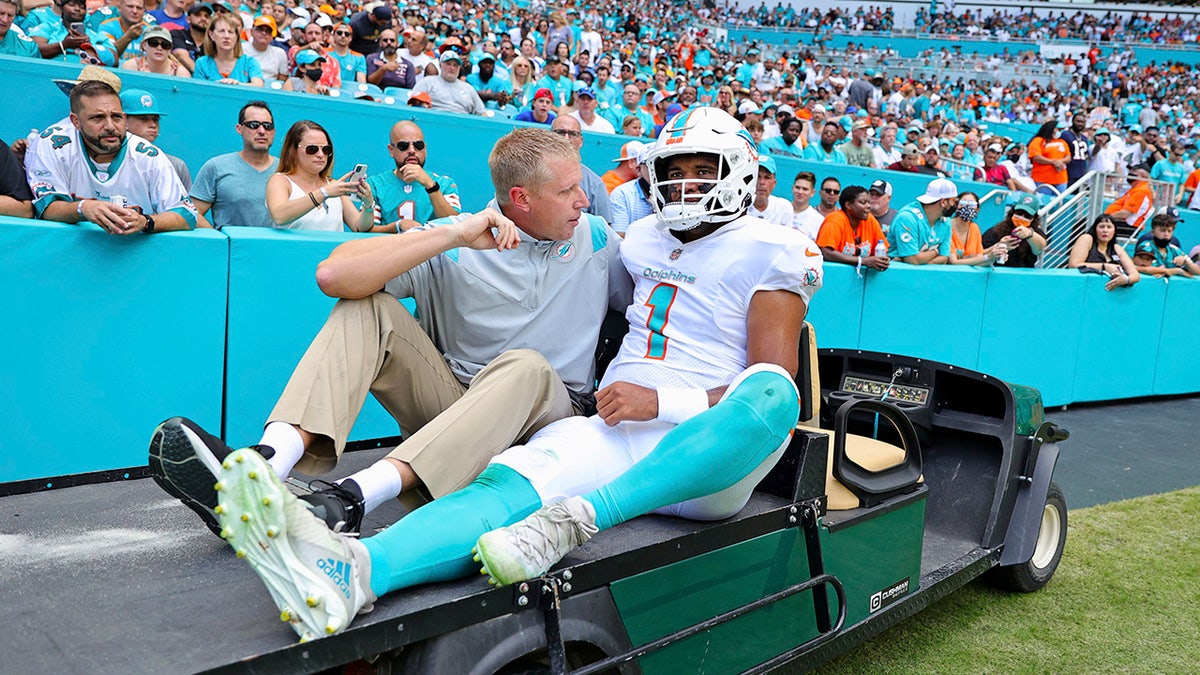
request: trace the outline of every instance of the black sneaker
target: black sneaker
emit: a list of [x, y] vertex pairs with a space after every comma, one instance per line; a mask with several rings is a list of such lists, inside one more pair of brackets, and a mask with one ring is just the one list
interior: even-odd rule
[[317, 517], [323, 520], [332, 531], [346, 533], [360, 533], [364, 510], [364, 501], [361, 489], [352, 479], [339, 484], [317, 480], [310, 483], [313, 493], [298, 497], [307, 503], [310, 511]]
[[[149, 469], [154, 480], [167, 492], [179, 499], [202, 518], [208, 528], [219, 537], [221, 529], [216, 518], [217, 496], [215, 486], [224, 458], [234, 451], [220, 439], [203, 430], [197, 423], [182, 417], [173, 417], [161, 423], [155, 430], [149, 446]], [[269, 446], [251, 446], [267, 459], [275, 453]]]

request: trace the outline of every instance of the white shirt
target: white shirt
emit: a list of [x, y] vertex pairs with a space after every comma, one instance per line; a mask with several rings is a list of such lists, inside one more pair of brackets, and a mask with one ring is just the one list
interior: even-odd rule
[[274, 45], [268, 45], [266, 49], [260, 52], [255, 49], [251, 41], [247, 41], [243, 43], [244, 53], [256, 60], [262, 69], [264, 80], [269, 83], [274, 80], [278, 80], [280, 75], [286, 77], [289, 73], [287, 53], [282, 49]]
[[569, 113], [569, 115], [578, 121], [583, 131], [599, 133], [615, 134], [615, 129], [611, 123], [598, 114], [594, 114], [594, 120], [592, 124], [586, 123], [580, 115], [578, 110]]
[[815, 208], [810, 206], [801, 212], [793, 211], [790, 226], [804, 234], [815, 241], [825, 217], [820, 214]]
[[875, 168], [885, 168], [895, 163], [900, 161], [902, 154], [900, 148], [897, 144], [893, 144], [891, 152], [884, 150], [882, 146], [876, 144], [873, 148], [873, 152], [875, 159]]
[[773, 195], [769, 195], [767, 204], [765, 210], [759, 211], [752, 202], [748, 210], [748, 215], [760, 218], [776, 225], [787, 227], [791, 227], [792, 217], [792, 210], [791, 203], [787, 200]]

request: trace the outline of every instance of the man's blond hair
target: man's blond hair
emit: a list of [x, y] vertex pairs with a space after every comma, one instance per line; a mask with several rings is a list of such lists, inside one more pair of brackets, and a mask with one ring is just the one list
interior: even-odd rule
[[498, 204], [509, 204], [511, 188], [519, 186], [535, 192], [558, 177], [549, 166], [549, 161], [557, 158], [580, 162], [579, 152], [565, 138], [545, 128], [522, 128], [514, 130], [497, 141], [493, 148], [488, 161]]

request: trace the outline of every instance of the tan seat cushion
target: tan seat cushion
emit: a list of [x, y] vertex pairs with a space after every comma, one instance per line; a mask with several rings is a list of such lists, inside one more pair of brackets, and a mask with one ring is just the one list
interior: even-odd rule
[[[846, 455], [867, 470], [878, 471], [900, 464], [906, 456], [903, 449], [888, 443], [865, 437], [849, 434], [846, 438]], [[798, 425], [798, 429], [828, 436], [828, 454], [826, 484], [827, 506], [828, 510], [848, 510], [857, 508], [861, 505], [859, 500], [849, 489], [833, 476], [832, 468], [834, 443], [833, 431], [805, 425]], [[918, 480], [923, 482], [923, 477]]]

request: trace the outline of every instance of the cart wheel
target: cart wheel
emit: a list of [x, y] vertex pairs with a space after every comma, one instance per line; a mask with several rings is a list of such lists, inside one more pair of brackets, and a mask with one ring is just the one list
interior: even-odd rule
[[990, 574], [991, 581], [1001, 588], [1019, 592], [1031, 592], [1039, 590], [1048, 583], [1059, 565], [1067, 536], [1067, 509], [1064, 496], [1058, 484], [1052, 480], [1049, 487], [1033, 554], [1031, 560], [1025, 563], [994, 568]]

